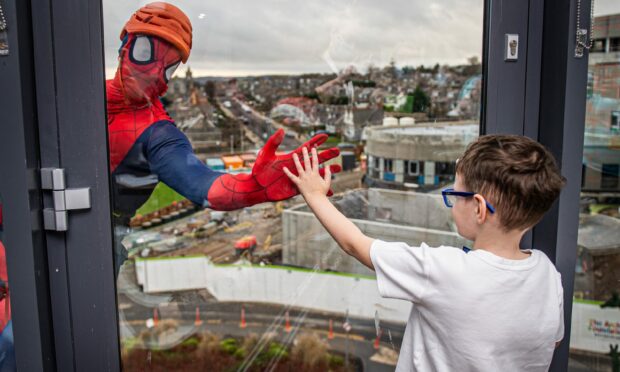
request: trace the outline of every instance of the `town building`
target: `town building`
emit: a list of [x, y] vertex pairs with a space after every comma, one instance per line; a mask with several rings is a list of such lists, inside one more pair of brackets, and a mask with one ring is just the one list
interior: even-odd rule
[[615, 193], [616, 198], [620, 196], [620, 48], [620, 14], [595, 18], [594, 35], [595, 39], [589, 56], [588, 97], [586, 104], [586, 126], [584, 142], [582, 181], [582, 188], [584, 192], [595, 193]]
[[428, 124], [374, 126], [366, 128], [363, 137], [366, 141], [367, 171], [365, 182], [371, 187], [378, 187], [394, 189], [416, 189], [420, 191], [433, 190], [453, 182], [456, 161], [465, 150], [467, 145], [477, 137], [479, 132], [479, 125], [471, 120], [464, 122], [451, 122]]

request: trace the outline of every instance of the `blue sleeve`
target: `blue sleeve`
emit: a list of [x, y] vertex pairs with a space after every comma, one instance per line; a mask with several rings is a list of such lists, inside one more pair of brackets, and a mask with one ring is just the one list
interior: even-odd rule
[[8, 372], [17, 371], [16, 366], [14, 344], [14, 340], [12, 326], [12, 319], [7, 324], [4, 329], [0, 331], [0, 372]]
[[206, 197], [213, 182], [224, 173], [211, 170], [196, 157], [188, 139], [175, 125], [168, 121], [160, 121], [151, 126], [146, 149], [147, 157], [151, 171], [157, 175], [159, 180], [196, 204], [206, 206]]

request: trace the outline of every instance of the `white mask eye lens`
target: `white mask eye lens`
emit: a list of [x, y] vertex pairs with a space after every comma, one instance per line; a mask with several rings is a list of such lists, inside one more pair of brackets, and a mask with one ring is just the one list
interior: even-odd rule
[[149, 38], [144, 36], [138, 36], [135, 40], [132, 49], [131, 54], [134, 61], [143, 63], [152, 61], [152, 46], [151, 42]]
[[170, 80], [173, 75], [175, 71], [178, 67], [180, 63], [181, 62], [177, 62], [177, 63], [166, 68], [165, 72], [165, 76], [167, 81]]

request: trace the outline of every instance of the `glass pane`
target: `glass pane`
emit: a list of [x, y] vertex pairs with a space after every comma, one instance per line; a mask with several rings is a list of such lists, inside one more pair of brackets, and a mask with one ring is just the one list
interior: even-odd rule
[[[305, 142], [320, 139], [320, 150], [340, 149], [338, 157], [325, 155], [323, 165], [342, 169], [332, 176], [333, 203], [367, 235], [384, 240], [460, 248], [469, 242], [459, 236], [438, 191], [453, 184], [455, 161], [478, 135], [480, 106], [483, 0], [383, 3], [372, 1], [263, 1], [235, 0], [223, 3], [190, 0], [173, 2], [178, 8], [147, 6], [141, 1], [103, 0], [104, 8], [110, 166], [112, 171], [119, 322], [123, 370], [222, 370], [387, 371], [395, 368], [412, 303], [379, 297], [375, 273], [342, 251], [312, 213], [280, 169], [271, 167], [270, 159], [285, 160]], [[281, 136], [281, 144], [270, 151], [266, 147], [273, 136]]]
[[16, 371], [12, 323], [11, 316], [10, 295], [8, 275], [7, 270], [6, 251], [3, 242], [3, 206], [2, 195], [0, 195], [0, 371]]
[[597, 12], [594, 22], [594, 37], [597, 43], [589, 56], [582, 182], [580, 223], [578, 233], [578, 251], [575, 273], [574, 296], [570, 345], [570, 371], [606, 371], [617, 370], [620, 362], [618, 348], [620, 341], [620, 243], [620, 182], [620, 133], [618, 129], [618, 114], [620, 110], [620, 50], [613, 48], [615, 38], [620, 37], [620, 4], [613, 0], [596, 1]]

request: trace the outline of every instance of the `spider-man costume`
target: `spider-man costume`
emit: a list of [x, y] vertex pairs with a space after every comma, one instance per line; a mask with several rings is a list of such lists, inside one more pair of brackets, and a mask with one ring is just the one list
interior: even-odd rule
[[[118, 223], [126, 224], [137, 208], [147, 200], [156, 184], [161, 181], [196, 204], [218, 210], [232, 210], [264, 202], [284, 200], [298, 194], [297, 188], [282, 171], [283, 166], [295, 170], [292, 153], [278, 156], [274, 153], [285, 135], [281, 129], [273, 135], [259, 153], [251, 173], [233, 175], [208, 169], [194, 154], [187, 138], [176, 126], [163, 107], [159, 99], [167, 89], [167, 83], [180, 63], [187, 60], [191, 46], [191, 25], [185, 15], [177, 8], [165, 3], [153, 3], [142, 8], [132, 16], [121, 34], [122, 44], [119, 50], [119, 65], [114, 79], [106, 81], [110, 159], [114, 195], [114, 211]], [[293, 152], [300, 154], [303, 147], [318, 147], [327, 139], [327, 135], [317, 135]], [[338, 149], [333, 148], [318, 154], [321, 163], [338, 155]], [[340, 166], [331, 166], [332, 173], [340, 172]]]
[[16, 371], [14, 351], [14, 345], [11, 314], [10, 296], [8, 282], [8, 278], [6, 260], [6, 252], [1, 239], [3, 226], [2, 203], [0, 199], [0, 372], [5, 371]]

